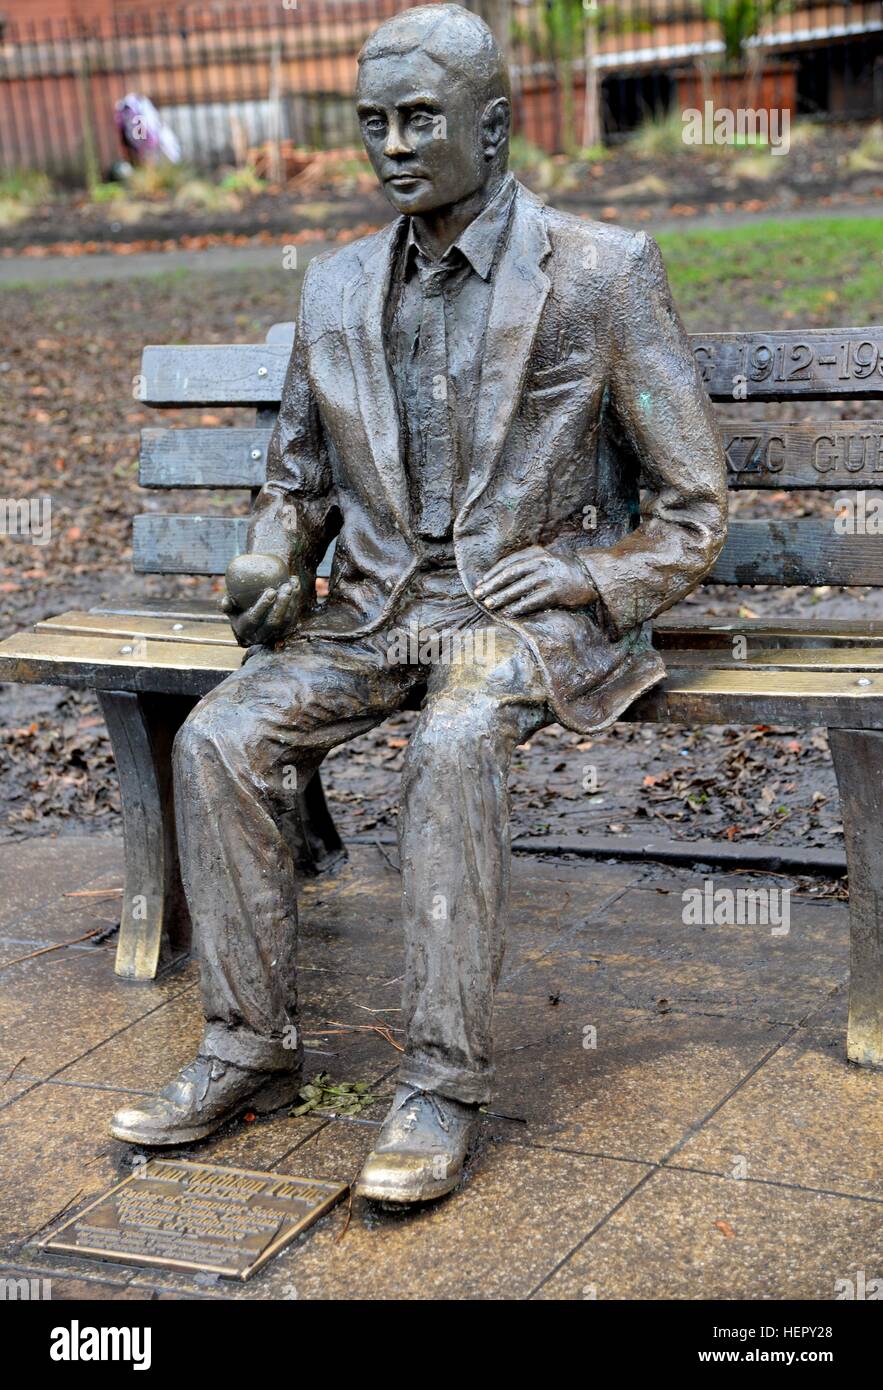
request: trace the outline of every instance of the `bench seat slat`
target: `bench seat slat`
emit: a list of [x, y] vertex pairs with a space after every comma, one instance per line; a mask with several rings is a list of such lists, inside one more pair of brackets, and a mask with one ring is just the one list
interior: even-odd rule
[[665, 681], [634, 704], [623, 717], [628, 721], [670, 722], [676, 724], [780, 723], [785, 722], [858, 728], [879, 728], [883, 719], [883, 674], [831, 671], [739, 670], [733, 662], [730, 668], [670, 670]]
[[828, 619], [820, 618], [735, 619], [729, 622], [718, 622], [705, 616], [689, 617], [676, 610], [653, 619], [654, 644], [663, 649], [670, 647], [698, 647], [731, 646], [735, 635], [745, 635], [765, 647], [789, 645], [831, 646], [837, 644], [867, 646], [883, 643], [883, 620]]
[[[681, 608], [661, 615], [653, 621], [656, 646], [730, 646], [735, 633], [746, 634], [766, 646], [800, 643], [829, 646], [839, 643], [864, 646], [883, 643], [883, 620], [810, 618], [736, 619], [730, 622], [718, 622], [706, 616], [689, 617]], [[175, 595], [163, 598], [144, 599], [142, 603], [130, 606], [96, 605], [89, 609], [90, 614], [117, 616], [128, 618], [157, 617], [171, 621], [218, 622], [218, 599], [181, 599]]]
[[[690, 334], [691, 346], [712, 399], [719, 401], [756, 401], [848, 399], [883, 399], [883, 326], [790, 330], [759, 333], [726, 333]], [[287, 341], [262, 344], [146, 346], [142, 354], [140, 399], [149, 406], [202, 405], [208, 406], [278, 404], [291, 351]]]
[[[626, 719], [709, 724], [799, 721], [854, 728], [879, 727], [883, 721], [883, 674], [875, 671], [800, 669], [748, 669], [732, 661], [726, 665], [691, 669], [670, 667], [666, 681], [628, 710]], [[22, 632], [0, 643], [0, 682], [6, 680], [110, 690], [150, 691], [201, 696], [241, 664], [243, 652], [229, 645], [145, 640], [130, 653], [121, 652], [121, 638], [93, 637], [57, 632]]]
[[[655, 643], [669, 667], [676, 669], [699, 666], [727, 669], [755, 670], [773, 668], [801, 670], [883, 670], [883, 634], [875, 639], [856, 623], [828, 624], [794, 620], [784, 635], [762, 623], [724, 624], [716, 633], [697, 627], [672, 627], [654, 631]], [[213, 646], [238, 646], [228, 620], [217, 611], [212, 622], [205, 616], [191, 622], [172, 613], [130, 614], [71, 611], [41, 620], [35, 627], [35, 632], [61, 632], [72, 635], [171, 642], [185, 642]], [[752, 640], [745, 657], [734, 656], [733, 639], [737, 635]], [[832, 645], [832, 626], [851, 628], [839, 645]], [[701, 641], [706, 637], [717, 637], [716, 642]]]
[[168, 670], [188, 670], [196, 668], [223, 673], [236, 668], [241, 663], [242, 649], [228, 644], [198, 643], [179, 643], [156, 639], [138, 639], [127, 637], [74, 634], [57, 631], [25, 631], [0, 642], [0, 655], [5, 663], [11, 659], [31, 659], [49, 662], [73, 662], [91, 665], [116, 665], [128, 668], [152, 666]]
[[183, 599], [177, 596], [168, 596], [154, 599], [145, 598], [139, 603], [127, 605], [95, 605], [89, 609], [89, 614], [131, 617], [158, 617], [172, 621], [201, 622], [218, 620], [218, 598], [210, 599]]
[[74, 610], [36, 623], [36, 632], [54, 632], [92, 636], [118, 637], [122, 640], [133, 638], [179, 643], [184, 642], [211, 645], [238, 646], [228, 621], [219, 614], [215, 622], [172, 619], [161, 617], [121, 617]]
[[[883, 640], [877, 645], [853, 645], [829, 646], [822, 637], [818, 645], [764, 645], [766, 633], [760, 632], [753, 636], [744, 659], [734, 655], [731, 641], [708, 647], [693, 642], [688, 634], [682, 632], [680, 643], [659, 644], [667, 665], [673, 669], [700, 667], [727, 669], [734, 665], [741, 669], [802, 669], [867, 671], [883, 669]], [[37, 623], [33, 631], [120, 639], [121, 643], [143, 640], [236, 647], [237, 643], [227, 619], [219, 616], [215, 622], [202, 621], [188, 622], [162, 617], [125, 617], [72, 610]], [[807, 636], [805, 624], [802, 638]]]
[[[0, 642], [0, 681], [70, 685], [78, 688], [141, 691], [203, 695], [242, 663], [243, 649], [227, 645], [150, 640], [142, 641], [43, 631], [25, 631]], [[132, 645], [134, 650], [127, 654], [121, 648]]]
[[742, 670], [788, 670], [853, 671], [859, 674], [871, 671], [883, 671], [883, 647], [793, 647], [753, 648], [749, 644], [744, 658], [733, 654], [732, 649], [684, 648], [664, 649], [661, 653], [668, 669], [681, 670], [694, 668], [724, 670], [736, 667]]

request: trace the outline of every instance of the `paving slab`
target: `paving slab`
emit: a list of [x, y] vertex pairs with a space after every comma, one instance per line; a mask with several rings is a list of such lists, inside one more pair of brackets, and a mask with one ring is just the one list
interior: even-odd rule
[[[0, 918], [0, 1249], [15, 1274], [52, 1278], [54, 1297], [247, 1299], [390, 1298], [832, 1298], [835, 1278], [880, 1276], [883, 1208], [879, 1154], [883, 1076], [845, 1063], [848, 922], [844, 905], [792, 897], [789, 935], [773, 938], [768, 928], [693, 926], [683, 921], [681, 893], [703, 875], [659, 873], [651, 866], [514, 860], [510, 946], [496, 1006], [497, 1080], [476, 1157], [461, 1190], [433, 1208], [396, 1216], [359, 1201], [337, 1208], [244, 1286], [201, 1275], [46, 1254], [33, 1238], [125, 1176], [140, 1153], [110, 1138], [106, 1125], [117, 1106], [159, 1089], [192, 1054], [201, 1032], [197, 963], [187, 961], [156, 981], [133, 986], [113, 974], [114, 944], [67, 946], [11, 966], [16, 955], [62, 943], [114, 913], [114, 900], [62, 895], [112, 883], [122, 867], [119, 841], [74, 836], [70, 841], [40, 841], [26, 847], [37, 898], [18, 892], [11, 918]], [[378, 1099], [357, 1118], [277, 1114], [227, 1126], [202, 1144], [170, 1152], [225, 1165], [352, 1181], [370, 1148], [394, 1086], [397, 1051], [376, 1027], [401, 1028], [401, 938], [398, 873], [376, 846], [357, 846], [343, 869], [301, 886], [301, 990], [307, 1078], [327, 1070], [335, 1080], [367, 1080]], [[754, 879], [728, 874], [713, 881], [744, 886]]]
[[182, 972], [166, 975], [146, 988], [124, 982], [114, 975], [114, 953], [109, 949], [73, 952], [59, 951], [5, 968], [0, 975], [0, 1075], [5, 1075], [22, 1057], [21, 1068], [28, 1076], [46, 1078], [137, 1019], [143, 1017], [188, 986], [187, 975]]
[[77, 836], [50, 837], [10, 841], [0, 844], [0, 933], [45, 940], [45, 926], [53, 917], [46, 909], [52, 904], [56, 913], [70, 903], [62, 896], [68, 892], [88, 888], [101, 874], [115, 874], [115, 882], [121, 885], [124, 865], [122, 842], [120, 836], [97, 834]]
[[837, 1281], [854, 1277], [863, 1269], [868, 1280], [883, 1273], [883, 1204], [723, 1177], [657, 1170], [610, 1219], [565, 1260], [561, 1268], [534, 1292], [541, 1299], [712, 1300], [794, 1300], [831, 1301], [837, 1297]]
[[830, 995], [820, 1007], [809, 1014], [805, 1021], [805, 1025], [814, 1029], [837, 1033], [842, 1036], [845, 1056], [846, 1038], [848, 1022], [849, 998], [848, 980], [841, 987]]
[[[101, 1084], [147, 1094], [160, 1090], [196, 1054], [203, 1029], [199, 992], [195, 985], [116, 1033], [113, 1037], [56, 1074], [54, 1080], [80, 1084]], [[346, 990], [355, 988], [359, 981], [337, 978], [330, 980], [325, 977], [305, 1008], [302, 1028], [305, 1041], [304, 1078], [311, 1081], [320, 1072], [328, 1072], [334, 1081], [373, 1081], [395, 1065], [397, 1054], [390, 1044], [375, 1032], [352, 1032], [340, 1035], [323, 1036], [322, 1029], [329, 1017], [358, 1022], [369, 1016], [356, 1014], [352, 995]]]
[[842, 1037], [825, 1030], [801, 1028], [756, 1072], [678, 1152], [677, 1164], [709, 1169], [728, 1176], [735, 1170], [758, 1180], [772, 1180], [883, 1200], [883, 1086], [880, 1073], [847, 1062]]
[[[119, 1149], [107, 1131], [108, 1092], [43, 1084], [32, 1088], [0, 1110], [0, 1148], [3, 1154], [4, 1181], [0, 1186], [0, 1249], [32, 1238], [69, 1206], [76, 1208], [119, 1180], [117, 1164]], [[118, 1104], [127, 1103], [125, 1093], [119, 1093]]]
[[[22, 1075], [19, 1069], [11, 1070], [12, 1074], [11, 1079], [0, 1083], [0, 1109], [6, 1103], [16, 1098], [35, 1084], [30, 1078]], [[5, 1075], [10, 1076], [9, 1071]]]
[[[10, 963], [27, 954], [34, 954], [49, 946], [74, 951], [92, 951], [99, 947], [115, 952], [121, 911], [121, 894], [115, 892], [93, 896], [90, 889], [88, 898], [56, 900], [25, 920], [12, 925], [0, 934], [0, 964]], [[98, 883], [105, 876], [99, 875]]]
[[[845, 905], [796, 896], [790, 899], [788, 922], [780, 929], [771, 923], [718, 924], [683, 921], [684, 907], [681, 891], [638, 886], [616, 896], [599, 912], [573, 922], [565, 941], [576, 946], [590, 965], [597, 957], [640, 956], [675, 962], [714, 961], [724, 965], [750, 965], [759, 970], [777, 967], [783, 960], [790, 969], [809, 960], [841, 965], [848, 960], [848, 914]], [[685, 889], [702, 889], [703, 878], [684, 884]]]
[[787, 1028], [734, 1018], [658, 1015], [611, 1009], [594, 1012], [559, 1005], [560, 1029], [545, 1042], [506, 1052], [498, 1058], [493, 1110], [523, 1118], [524, 1123], [511, 1125], [504, 1132], [515, 1142], [657, 1163], [789, 1036]]
[[[348, 864], [335, 874], [332, 895], [302, 902], [300, 916], [300, 951], [302, 968], [365, 972], [366, 960], [373, 978], [387, 978], [402, 973], [403, 943], [399, 920], [401, 877], [372, 846], [353, 846]], [[514, 864], [505, 968], [510, 971], [541, 953], [570, 929], [603, 912], [638, 877], [634, 865], [596, 865], [591, 875], [570, 870], [559, 879], [539, 872], [536, 865], [522, 860]]]
[[567, 933], [562, 943], [504, 976], [504, 986], [517, 986], [518, 992], [583, 1000], [589, 1010], [605, 1001], [619, 1006], [659, 1012], [714, 1013], [795, 1025], [811, 1011], [820, 1010], [848, 978], [849, 943], [848, 911], [844, 904], [792, 898], [788, 934], [774, 935], [770, 925], [696, 925], [682, 920], [682, 901], [679, 893], [660, 893], [648, 888], [633, 888], [615, 898], [604, 911]]

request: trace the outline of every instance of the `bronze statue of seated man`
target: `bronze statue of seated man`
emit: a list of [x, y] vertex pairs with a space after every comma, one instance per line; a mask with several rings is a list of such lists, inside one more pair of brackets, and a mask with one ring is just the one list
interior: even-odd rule
[[[180, 859], [201, 960], [205, 1031], [198, 1055], [157, 1098], [117, 1112], [112, 1133], [140, 1145], [170, 1145], [198, 1140], [241, 1111], [273, 1109], [297, 1095], [302, 1057], [297, 1032], [297, 917], [294, 862], [279, 822], [329, 750], [377, 725], [419, 690], [424, 698], [404, 763], [399, 823], [405, 946], [404, 1050], [393, 1104], [356, 1189], [370, 1198], [405, 1203], [436, 1198], [456, 1186], [493, 1084], [491, 1015], [504, 950], [509, 876], [508, 775], [513, 748], [552, 721], [588, 734], [609, 725], [665, 672], [650, 642], [649, 619], [690, 592], [717, 556], [725, 534], [725, 466], [720, 438], [652, 239], [548, 209], [507, 171], [510, 112], [508, 71], [488, 26], [460, 6], [443, 4], [403, 11], [377, 29], [360, 53], [356, 108], [369, 158], [398, 217], [382, 230], [313, 260], [306, 271], [290, 367], [249, 536], [252, 571], [271, 580], [254, 602], [242, 572], [225, 604], [247, 661], [198, 705], [176, 738], [175, 767]], [[327, 600], [316, 602], [315, 569], [334, 536], [337, 540]]]

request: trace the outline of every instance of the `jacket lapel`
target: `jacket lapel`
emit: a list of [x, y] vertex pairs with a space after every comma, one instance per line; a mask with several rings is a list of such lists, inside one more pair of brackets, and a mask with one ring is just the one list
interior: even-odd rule
[[541, 203], [520, 184], [516, 193], [509, 232], [496, 271], [483, 354], [483, 360], [473, 435], [473, 452], [469, 486], [458, 521], [483, 492], [498, 461], [516, 408], [520, 401], [534, 338], [551, 283], [540, 266], [551, 250]]
[[[362, 259], [363, 274], [344, 283], [342, 293], [342, 321], [347, 348], [354, 377], [359, 413], [364, 432], [363, 451], [368, 461], [374, 465], [379, 481], [402, 530], [407, 534], [410, 530], [408, 487], [402, 460], [398, 410], [383, 339], [384, 313], [396, 256], [406, 220], [399, 217], [375, 239]], [[349, 441], [350, 449], [357, 442]]]
[[[496, 465], [520, 398], [533, 342], [551, 283], [540, 266], [551, 250], [541, 203], [520, 184], [515, 195], [511, 224], [495, 275], [483, 354], [480, 386], [476, 408], [469, 488], [457, 521], [483, 492]], [[342, 324], [355, 383], [357, 404], [364, 433], [364, 455], [373, 466], [401, 530], [407, 535], [411, 529], [409, 492], [402, 458], [398, 411], [383, 338], [384, 313], [395, 260], [408, 219], [400, 217], [375, 239], [362, 258], [363, 274], [344, 283], [342, 294]]]

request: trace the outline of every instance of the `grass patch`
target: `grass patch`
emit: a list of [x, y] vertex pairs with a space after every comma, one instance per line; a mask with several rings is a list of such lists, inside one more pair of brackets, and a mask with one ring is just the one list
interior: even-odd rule
[[667, 231], [658, 236], [678, 307], [691, 328], [726, 327], [731, 329], [788, 326], [862, 325], [881, 321], [883, 270], [883, 218], [834, 218], [759, 221], [724, 229]]
[[46, 203], [51, 196], [52, 188], [50, 181], [46, 175], [38, 172], [20, 171], [14, 171], [0, 176], [0, 228], [10, 228], [28, 217], [34, 208]]
[[230, 172], [220, 181], [220, 187], [224, 190], [238, 195], [255, 196], [263, 192], [267, 186], [266, 181], [258, 176], [252, 168], [244, 167]]
[[46, 201], [51, 194], [52, 186], [48, 177], [44, 173], [23, 170], [10, 172], [0, 176], [0, 197], [23, 202], [33, 205]]

